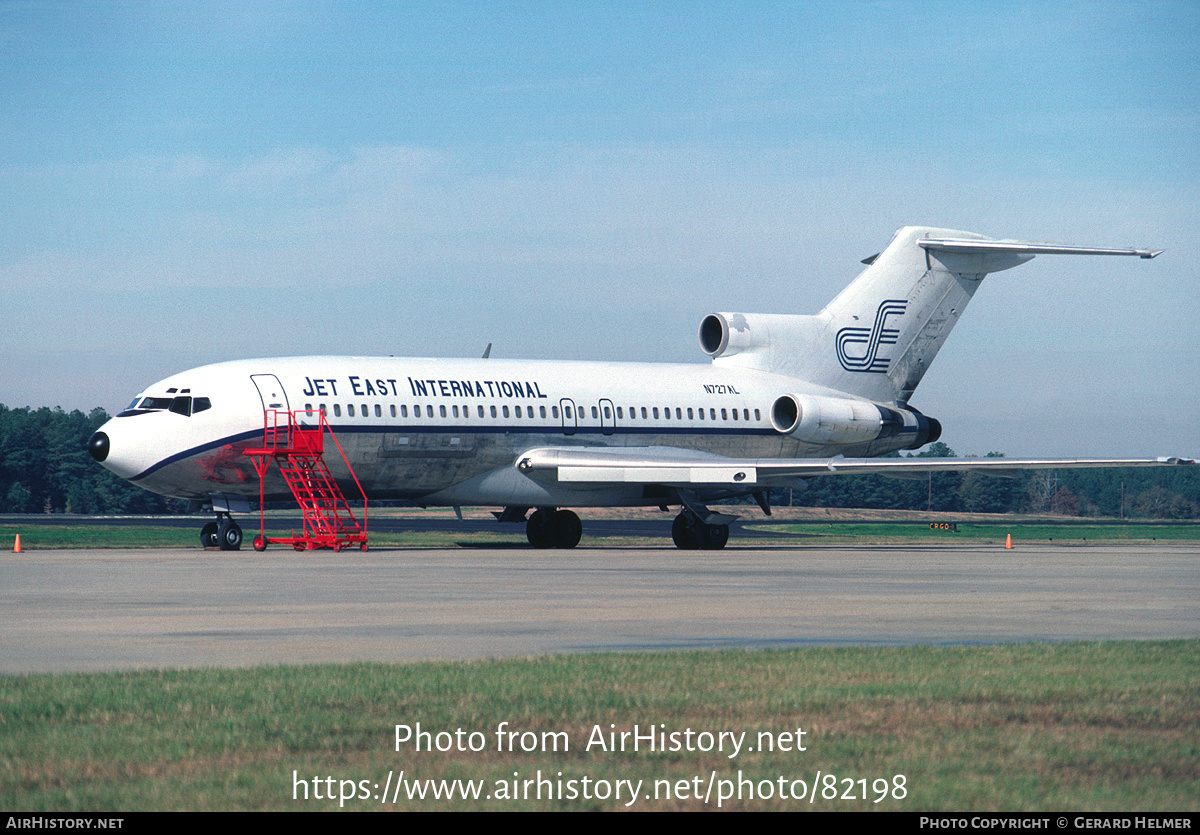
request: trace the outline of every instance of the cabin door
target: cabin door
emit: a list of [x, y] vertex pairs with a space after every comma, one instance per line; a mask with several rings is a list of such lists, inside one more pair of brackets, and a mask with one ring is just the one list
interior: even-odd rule
[[269, 410], [290, 411], [288, 400], [282, 385], [277, 377], [272, 374], [257, 374], [251, 376], [261, 398], [264, 412]]
[[560, 407], [562, 422], [563, 435], [574, 435], [578, 427], [578, 411], [573, 401], [567, 397], [560, 400]]
[[612, 435], [615, 430], [615, 409], [611, 400], [607, 398], [603, 398], [599, 400], [599, 417], [601, 428], [602, 435]]

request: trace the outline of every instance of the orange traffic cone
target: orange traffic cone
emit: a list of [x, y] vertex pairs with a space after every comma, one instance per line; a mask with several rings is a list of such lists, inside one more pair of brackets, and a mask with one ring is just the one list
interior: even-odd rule
[[17, 533], [14, 546], [13, 553], [21, 553], [22, 551], [20, 540], [20, 535]]
[[1011, 534], [1006, 535], [1006, 542], [1005, 549], [1012, 549], [1013, 547], [1012, 543]]

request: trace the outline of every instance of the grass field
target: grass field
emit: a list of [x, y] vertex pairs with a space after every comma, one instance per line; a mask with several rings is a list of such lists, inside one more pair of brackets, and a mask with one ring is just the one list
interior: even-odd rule
[[[282, 667], [0, 677], [0, 808], [25, 811], [245, 810], [338, 808], [359, 809], [623, 809], [638, 788], [632, 809], [706, 809], [727, 809], [1200, 811], [1200, 641], [1012, 645], [985, 647], [829, 648], [757, 652], [610, 654], [435, 664]], [[676, 733], [679, 750], [603, 751], [596, 736], [635, 729]], [[741, 752], [688, 750], [688, 728], [693, 749], [717, 741], [700, 733], [746, 732]], [[409, 790], [447, 787], [427, 780], [459, 781], [454, 799], [408, 799]], [[397, 724], [429, 733], [425, 751], [395, 740]], [[481, 798], [464, 800], [457, 792], [478, 785]], [[495, 735], [504, 722], [518, 736]], [[786, 750], [758, 750], [769, 739]]]

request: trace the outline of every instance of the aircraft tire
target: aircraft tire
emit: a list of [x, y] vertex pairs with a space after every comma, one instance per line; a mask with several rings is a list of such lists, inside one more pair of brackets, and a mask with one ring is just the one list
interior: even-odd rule
[[526, 529], [527, 537], [531, 545], [536, 548], [550, 548], [554, 546], [550, 528], [550, 520], [551, 512], [543, 509], [539, 509], [534, 511], [528, 519]]
[[550, 514], [548, 528], [553, 547], [561, 549], [568, 549], [576, 547], [581, 539], [582, 531], [582, 525], [580, 519], [574, 512], [567, 510], [557, 510]]
[[200, 537], [202, 548], [211, 548], [218, 547], [218, 533], [219, 527], [216, 522], [209, 522], [203, 526]]
[[719, 550], [724, 548], [728, 541], [729, 537], [729, 529], [728, 525], [703, 525], [700, 530], [700, 536], [701, 548], [708, 550]]
[[220, 524], [217, 536], [218, 542], [221, 550], [232, 551], [240, 550], [242, 542], [243, 536], [241, 528], [233, 520], [226, 520]]
[[698, 550], [701, 546], [701, 536], [686, 514], [680, 513], [675, 519], [672, 526], [672, 536], [676, 547], [682, 550]]

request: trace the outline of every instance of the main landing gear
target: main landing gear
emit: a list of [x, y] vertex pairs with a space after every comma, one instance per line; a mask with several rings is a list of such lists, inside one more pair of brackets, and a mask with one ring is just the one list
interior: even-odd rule
[[242, 531], [239, 525], [226, 513], [218, 513], [218, 519], [203, 526], [200, 536], [202, 547], [207, 548], [219, 547], [222, 551], [235, 551], [240, 549], [243, 537]]
[[[533, 547], [567, 549], [576, 547], [581, 539], [582, 525], [578, 516], [572, 511], [548, 507], [538, 508], [526, 519], [527, 507], [508, 507], [496, 517], [503, 522], [515, 522], [526, 520], [527, 539]], [[675, 545], [682, 550], [718, 550], [726, 547], [730, 534], [729, 523], [737, 517], [712, 511], [690, 495], [672, 525], [672, 534]]]
[[532, 513], [528, 519], [526, 529], [528, 541], [536, 548], [552, 548], [569, 549], [578, 546], [582, 532], [582, 525], [578, 516], [573, 511], [549, 508], [539, 508]]
[[729, 538], [729, 524], [709, 524], [704, 522], [694, 513], [685, 507], [675, 519], [672, 526], [672, 535], [675, 545], [681, 550], [718, 550], [724, 548]]

